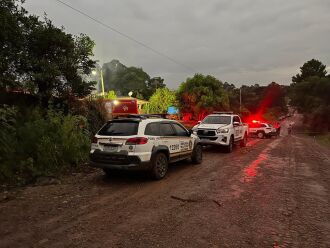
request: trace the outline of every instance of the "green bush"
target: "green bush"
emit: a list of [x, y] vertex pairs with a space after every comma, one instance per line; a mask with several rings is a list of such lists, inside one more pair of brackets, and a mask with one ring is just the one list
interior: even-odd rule
[[15, 157], [15, 150], [12, 148], [17, 146], [16, 137], [16, 128], [17, 108], [12, 107], [5, 105], [0, 108], [0, 178], [7, 178], [12, 176], [12, 171], [8, 163], [10, 159]]
[[330, 147], [330, 132], [326, 133], [322, 135], [320, 135], [317, 137], [320, 142]]
[[91, 136], [95, 135], [95, 134], [104, 124], [109, 118], [109, 116], [105, 107], [105, 104], [103, 99], [99, 98], [100, 99], [86, 99], [82, 101], [76, 101], [71, 103], [70, 108], [70, 113], [73, 115], [79, 115], [83, 116], [87, 119], [89, 131]]
[[0, 181], [12, 181], [24, 183], [29, 182], [39, 176], [48, 176], [57, 174], [75, 167], [88, 159], [88, 153], [90, 145], [88, 126], [86, 118], [76, 115], [65, 115], [61, 112], [49, 110], [45, 113], [39, 109], [34, 109], [23, 115], [17, 109], [6, 106], [1, 106], [0, 111], [1, 115], [0, 132], [1, 141], [0, 146], [1, 157], [0, 158]]

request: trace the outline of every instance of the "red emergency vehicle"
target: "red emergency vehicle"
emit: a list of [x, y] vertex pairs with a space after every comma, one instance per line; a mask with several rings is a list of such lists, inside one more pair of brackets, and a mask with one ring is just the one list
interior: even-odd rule
[[138, 114], [138, 104], [137, 99], [133, 98], [127, 98], [123, 99], [117, 98], [119, 99], [111, 100], [104, 100], [105, 107], [107, 110], [107, 111], [111, 118], [113, 118], [119, 116], [130, 114]]

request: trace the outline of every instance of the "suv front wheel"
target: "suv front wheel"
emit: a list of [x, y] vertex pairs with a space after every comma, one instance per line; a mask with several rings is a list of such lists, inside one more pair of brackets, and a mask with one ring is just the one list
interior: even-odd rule
[[156, 179], [158, 180], [164, 178], [167, 172], [168, 168], [168, 161], [167, 156], [163, 153], [157, 153], [152, 159], [151, 164], [152, 162], [152, 176]]
[[203, 155], [202, 146], [198, 144], [194, 149], [192, 153], [191, 159], [194, 164], [200, 164], [202, 161]]
[[234, 141], [233, 136], [231, 136], [229, 142], [229, 144], [224, 148], [226, 148], [226, 152], [229, 153], [231, 153], [233, 151]]

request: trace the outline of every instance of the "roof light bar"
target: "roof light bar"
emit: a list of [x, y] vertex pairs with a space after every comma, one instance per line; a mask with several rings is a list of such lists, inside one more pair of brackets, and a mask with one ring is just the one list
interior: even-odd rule
[[213, 112], [213, 114], [235, 114], [231, 111], [223, 112], [214, 111], [216, 112]]

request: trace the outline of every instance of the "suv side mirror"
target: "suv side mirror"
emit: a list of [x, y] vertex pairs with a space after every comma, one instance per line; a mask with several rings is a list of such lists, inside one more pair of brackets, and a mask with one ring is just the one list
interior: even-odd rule
[[241, 124], [238, 122], [233, 122], [233, 126], [239, 126]]
[[191, 129], [189, 129], [188, 132], [188, 136], [191, 136], [193, 134], [193, 130]]

